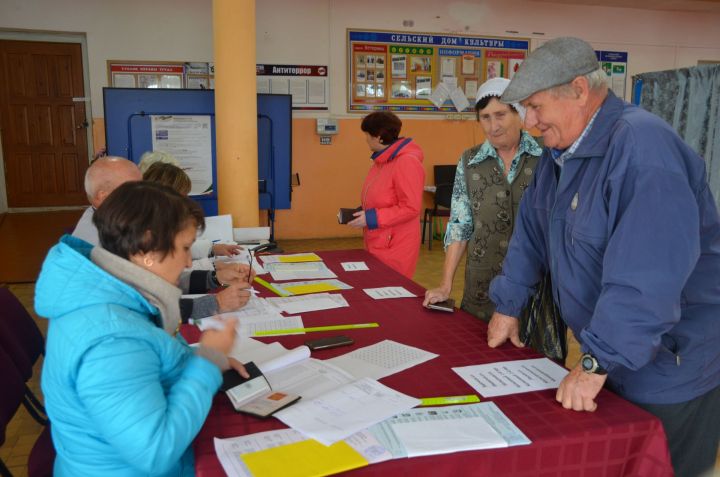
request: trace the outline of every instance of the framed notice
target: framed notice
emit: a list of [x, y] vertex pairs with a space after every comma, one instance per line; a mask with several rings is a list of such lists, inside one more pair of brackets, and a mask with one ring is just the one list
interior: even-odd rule
[[185, 71], [182, 63], [173, 63], [155, 62], [151, 63], [133, 62], [116, 62], [108, 61], [108, 68], [109, 84], [113, 87], [136, 88], [155, 88], [178, 89], [184, 87]]
[[[487, 37], [384, 31], [366, 31], [347, 29], [347, 111], [352, 112], [365, 112], [373, 110], [384, 110], [437, 113], [458, 112], [471, 112], [474, 105], [474, 95], [479, 85], [488, 79], [496, 77], [511, 78], [528, 53], [530, 40], [522, 38]], [[473, 100], [466, 102], [465, 97]]]
[[627, 71], [628, 53], [615, 51], [596, 51], [595, 52], [600, 65], [607, 76], [608, 82], [608, 86], [614, 93], [618, 97], [624, 99], [626, 90]]
[[206, 62], [169, 62], [155, 61], [151, 62], [135, 61], [123, 61], [111, 60], [107, 62], [108, 74], [108, 84], [113, 87], [124, 88], [179, 89], [183, 88], [194, 89], [213, 89], [214, 69], [214, 64]]
[[[282, 94], [292, 94], [292, 110], [325, 110], [329, 109], [328, 68], [324, 65], [290, 65], [256, 64], [257, 93]], [[363, 93], [366, 93], [365, 86], [368, 76], [372, 77], [374, 82], [376, 77], [374, 58], [371, 67], [366, 62], [367, 58], [363, 58], [362, 67], [355, 69], [359, 80], [355, 83], [362, 86]]]

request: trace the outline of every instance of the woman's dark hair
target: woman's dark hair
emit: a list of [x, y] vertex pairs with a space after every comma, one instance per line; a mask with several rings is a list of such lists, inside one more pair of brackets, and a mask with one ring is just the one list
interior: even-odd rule
[[[500, 100], [500, 96], [494, 95], [483, 96], [476, 104], [475, 107], [477, 121], [480, 121], [480, 111], [488, 106], [491, 100], [494, 99]], [[508, 104], [508, 105], [512, 112], [519, 113], [516, 109], [512, 104]]]
[[112, 253], [126, 259], [138, 253], [160, 252], [163, 257], [174, 252], [176, 236], [190, 224], [202, 230], [205, 225], [203, 211], [197, 203], [163, 184], [141, 181], [123, 183], [107, 197], [93, 215], [93, 222], [97, 228], [101, 246]]
[[388, 111], [378, 111], [369, 114], [364, 118], [361, 124], [361, 130], [369, 134], [374, 137], [379, 137], [381, 144], [389, 145], [397, 139], [401, 130], [402, 124], [401, 120], [393, 113]]
[[147, 169], [143, 175], [143, 180], [145, 181], [163, 184], [168, 186], [185, 196], [189, 194], [192, 184], [191, 180], [185, 171], [173, 164], [160, 162], [155, 162]]

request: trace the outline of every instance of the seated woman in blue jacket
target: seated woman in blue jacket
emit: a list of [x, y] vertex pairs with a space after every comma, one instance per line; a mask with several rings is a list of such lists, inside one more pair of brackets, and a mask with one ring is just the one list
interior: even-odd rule
[[[49, 319], [42, 385], [57, 455], [54, 471], [55, 477], [76, 476], [194, 475], [191, 443], [205, 421], [214, 395], [221, 383], [221, 371], [229, 366], [226, 356], [235, 341], [235, 322], [229, 322], [224, 330], [203, 332], [198, 348], [192, 349], [177, 334], [180, 321], [178, 280], [181, 272], [191, 261], [190, 249], [199, 228], [204, 228], [204, 215], [196, 203], [163, 185], [144, 182], [128, 182], [117, 188], [95, 212], [93, 220], [99, 232], [100, 246], [94, 247], [67, 235], [49, 251], [37, 283], [35, 305], [38, 314]], [[233, 361], [233, 366], [246, 375], [241, 365]]]

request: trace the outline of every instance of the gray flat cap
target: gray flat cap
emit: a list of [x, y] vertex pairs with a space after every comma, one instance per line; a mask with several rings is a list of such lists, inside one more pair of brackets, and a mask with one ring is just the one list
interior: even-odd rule
[[599, 63], [594, 50], [588, 43], [578, 38], [570, 37], [561, 37], [549, 41], [531, 53], [523, 62], [501, 97], [501, 101], [505, 103], [515, 103], [526, 99], [535, 93], [549, 88], [571, 82], [575, 77], [588, 74], [599, 68]]

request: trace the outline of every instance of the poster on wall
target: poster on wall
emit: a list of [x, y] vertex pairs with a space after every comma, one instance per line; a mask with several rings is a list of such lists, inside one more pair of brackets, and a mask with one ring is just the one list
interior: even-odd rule
[[162, 151], [174, 156], [178, 161], [181, 167], [190, 177], [192, 184], [190, 195], [199, 195], [209, 193], [213, 191], [212, 172], [211, 127], [211, 117], [204, 115], [151, 115], [151, 123], [152, 145], [153, 151]]
[[365, 112], [375, 110], [439, 113], [462, 112], [472, 112], [477, 88], [488, 79], [496, 77], [511, 78], [529, 52], [529, 40], [522, 38], [487, 37], [382, 31], [367, 31], [347, 29], [347, 111], [352, 112]]
[[[292, 110], [325, 110], [329, 109], [328, 68], [324, 65], [290, 65], [256, 64], [257, 93], [284, 94], [292, 94]], [[362, 67], [363, 82], [366, 78], [367, 70]], [[375, 79], [375, 72], [373, 68], [372, 73]]]
[[608, 87], [613, 91], [615, 95], [622, 99], [625, 99], [627, 72], [628, 52], [606, 51], [596, 51], [596, 55], [598, 59], [600, 66], [606, 74], [608, 79]]

